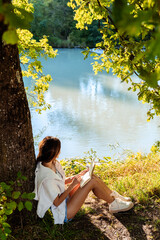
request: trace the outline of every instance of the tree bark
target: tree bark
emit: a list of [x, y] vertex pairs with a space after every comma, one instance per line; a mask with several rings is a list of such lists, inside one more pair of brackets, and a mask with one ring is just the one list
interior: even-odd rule
[[33, 182], [35, 163], [35, 158], [33, 137], [32, 130], [30, 113], [29, 109], [26, 95], [23, 82], [21, 70], [18, 50], [17, 45], [5, 45], [2, 39], [2, 34], [6, 29], [6, 25], [4, 25], [2, 16], [0, 16], [0, 181], [6, 181], [15, 179], [18, 171], [21, 171], [23, 175], [27, 177], [27, 182], [23, 185], [23, 190], [29, 192], [33, 191], [34, 186]]

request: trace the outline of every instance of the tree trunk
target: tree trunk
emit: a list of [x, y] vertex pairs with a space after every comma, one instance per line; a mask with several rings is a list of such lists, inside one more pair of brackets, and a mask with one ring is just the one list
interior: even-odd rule
[[2, 40], [2, 35], [6, 28], [1, 17], [0, 22], [0, 181], [6, 181], [15, 179], [18, 171], [21, 171], [23, 175], [27, 177], [27, 182], [23, 185], [23, 190], [29, 192], [33, 191], [34, 184], [33, 183], [35, 160], [34, 145], [32, 131], [31, 120], [30, 113], [27, 100], [23, 82], [20, 64], [18, 49], [16, 45], [5, 45]]

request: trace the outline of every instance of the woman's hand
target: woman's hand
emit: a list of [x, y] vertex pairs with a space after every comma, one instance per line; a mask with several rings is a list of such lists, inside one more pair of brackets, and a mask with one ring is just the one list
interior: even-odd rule
[[71, 183], [72, 187], [77, 186], [75, 185], [80, 185], [81, 179], [82, 179], [81, 175], [77, 174], [79, 175], [75, 175], [73, 179], [73, 182]]
[[67, 184], [71, 183], [76, 176], [82, 176], [87, 172], [89, 171], [89, 167], [86, 167], [88, 168], [84, 170], [80, 172], [80, 173], [73, 176], [71, 176], [67, 178], [66, 177], [65, 184]]
[[70, 184], [73, 180], [74, 176], [72, 176], [65, 179], [65, 184]]

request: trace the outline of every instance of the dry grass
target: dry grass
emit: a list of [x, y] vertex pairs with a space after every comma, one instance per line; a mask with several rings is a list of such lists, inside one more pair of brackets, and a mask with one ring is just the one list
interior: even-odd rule
[[[160, 151], [156, 149], [155, 151], [151, 151], [150, 153], [146, 155], [141, 153], [133, 154], [128, 155], [125, 160], [121, 161], [114, 161], [113, 159], [107, 160], [103, 159], [99, 159], [99, 164], [96, 165], [94, 172], [96, 174], [111, 188], [118, 191], [122, 194], [125, 194], [129, 196], [137, 202], [146, 204], [151, 198], [159, 198], [160, 194]], [[72, 174], [76, 174], [83, 169], [88, 161], [91, 157], [90, 155], [88, 158], [74, 158], [62, 161], [62, 165], [64, 166], [66, 171], [68, 175]]]

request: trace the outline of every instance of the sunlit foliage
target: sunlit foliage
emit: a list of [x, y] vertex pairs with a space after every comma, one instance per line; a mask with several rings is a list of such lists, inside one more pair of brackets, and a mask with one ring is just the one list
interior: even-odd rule
[[49, 86], [49, 82], [52, 81], [52, 77], [48, 74], [49, 75], [44, 75], [42, 69], [43, 67], [40, 60], [40, 57], [43, 57], [48, 58], [46, 57], [54, 58], [57, 54], [57, 50], [53, 50], [53, 48], [48, 44], [48, 40], [46, 36], [42, 36], [44, 37], [39, 41], [35, 41], [37, 40], [33, 39], [33, 35], [29, 30], [25, 30], [17, 29], [17, 31], [19, 39], [18, 45], [20, 54], [20, 60], [26, 70], [22, 71], [24, 77], [31, 77], [34, 81], [34, 87], [32, 91], [28, 93], [30, 102], [36, 109], [40, 114], [42, 110], [45, 110], [51, 106], [45, 101], [44, 95], [47, 90], [48, 90]]
[[22, 72], [23, 76], [29, 77], [34, 80], [34, 87], [32, 92], [28, 93], [29, 101], [35, 108], [40, 114], [42, 110], [44, 110], [51, 107], [46, 103], [44, 95], [47, 90], [49, 86], [49, 82], [52, 81], [52, 77], [49, 75], [44, 75], [42, 69], [42, 65], [39, 57], [46, 57], [54, 58], [57, 54], [57, 50], [53, 50], [53, 48], [48, 44], [48, 40], [46, 36], [37, 41], [33, 38], [33, 34], [27, 29], [30, 27], [30, 23], [33, 18], [33, 14], [34, 10], [33, 4], [28, 2], [28, 0], [13, 0], [12, 3], [4, 3], [0, 0], [0, 13], [1, 19], [4, 19], [4, 22], [8, 27], [3, 35], [3, 39], [6, 44], [18, 44], [19, 51], [21, 63], [24, 65], [25, 70]]
[[127, 195], [134, 199], [137, 202], [144, 204], [151, 203], [151, 198], [159, 201], [160, 193], [160, 142], [156, 142], [152, 147], [150, 153], [146, 154], [139, 152], [135, 153], [131, 152], [125, 153], [119, 157], [118, 162], [116, 159], [106, 156], [102, 158], [98, 158], [96, 152], [92, 150], [83, 157], [79, 158], [73, 158], [61, 160], [62, 165], [65, 170], [66, 175], [69, 176], [77, 174], [81, 171], [85, 169], [87, 164], [90, 164], [91, 159], [95, 158], [96, 165], [94, 170], [94, 174], [98, 176], [112, 189], [117, 191], [123, 195]]
[[0, 21], [3, 21], [5, 25], [7, 25], [6, 31], [4, 31], [2, 38], [8, 44], [16, 44], [18, 41], [18, 36], [16, 30], [18, 28], [26, 29], [29, 28], [29, 23], [32, 21], [33, 17], [32, 15], [33, 9], [32, 5], [28, 4], [28, 1], [23, 0], [17, 1], [19, 0], [13, 0], [12, 3], [7, 2], [5, 3], [1, 0], [0, 1]]
[[[160, 86], [159, 82], [160, 78], [160, 46], [159, 48], [160, 40], [160, 6], [159, 1], [151, 0], [93, 0], [90, 1], [86, 0], [69, 0], [71, 1], [67, 4], [74, 9], [75, 14], [74, 18], [77, 22], [77, 28], [83, 29], [87, 29], [90, 24], [95, 20], [99, 20], [99, 30], [102, 35], [102, 41], [95, 45], [97, 49], [102, 49], [103, 53], [99, 55], [93, 53], [95, 61], [93, 65], [93, 68], [96, 73], [103, 70], [109, 72], [110, 70], [124, 81], [130, 84], [129, 90], [136, 91], [139, 100], [140, 100], [144, 103], [146, 102], [150, 104], [150, 108], [148, 112], [148, 119], [153, 118], [154, 115], [160, 115]], [[131, 76], [135, 75], [139, 76], [137, 80]], [[90, 50], [86, 49], [85, 54], [88, 55]]]

